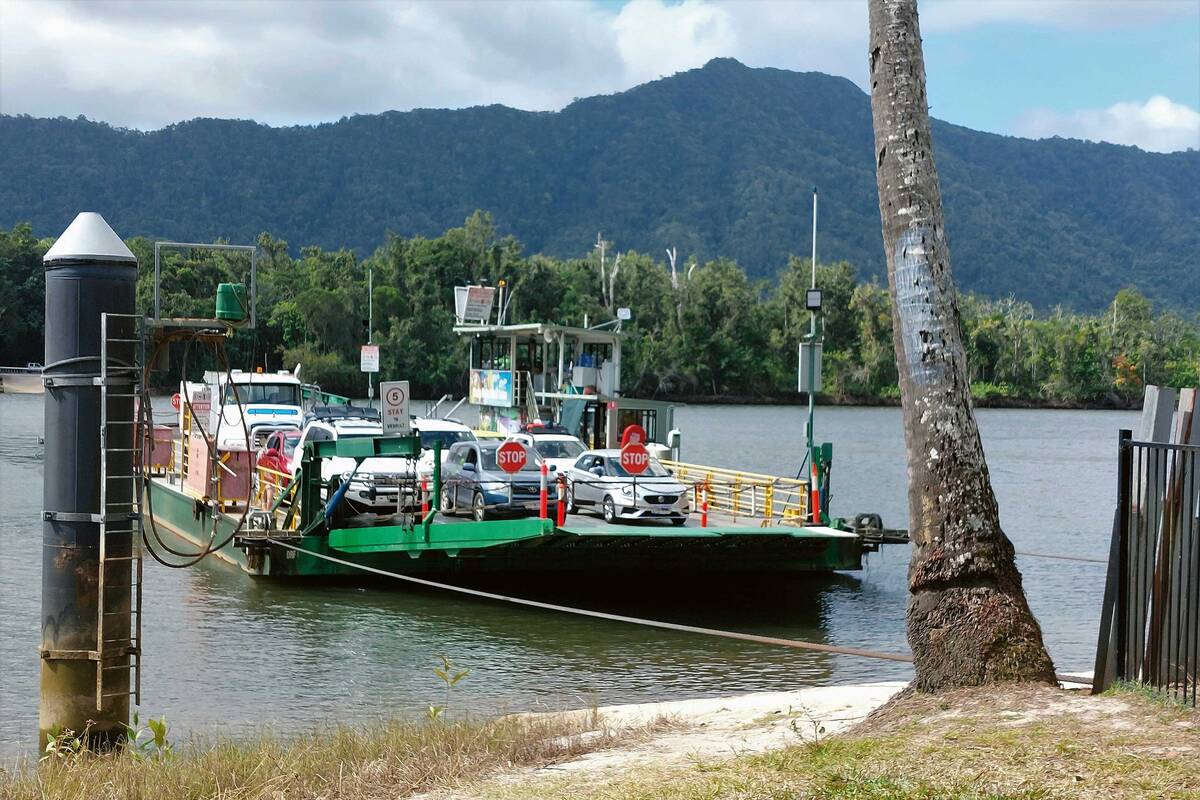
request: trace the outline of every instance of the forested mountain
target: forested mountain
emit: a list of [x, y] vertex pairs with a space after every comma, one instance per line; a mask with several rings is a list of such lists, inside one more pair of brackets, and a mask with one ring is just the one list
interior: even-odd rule
[[[807, 253], [812, 185], [822, 189], [820, 258], [851, 261], [865, 277], [884, 275], [868, 97], [850, 81], [821, 74], [750, 68], [723, 58], [703, 67], [613, 95], [578, 100], [559, 112], [524, 112], [498, 106], [358, 116], [311, 127], [273, 128], [246, 121], [199, 119], [151, 132], [128, 131], [81, 119], [0, 118], [0, 227], [30, 221], [37, 236], [57, 236], [80, 210], [99, 210], [121, 235], [251, 241], [264, 230], [298, 245], [354, 248], [364, 257], [391, 231], [402, 236], [436, 236], [480, 207], [491, 211], [501, 231], [515, 235], [530, 251], [564, 257], [584, 255], [600, 231], [617, 247], [655, 254], [675, 245], [682, 259], [731, 258], [753, 277], [775, 277], [793, 253]], [[1056, 139], [1035, 141], [989, 134], [935, 121], [934, 134], [956, 277], [961, 288], [995, 296], [1014, 295], [1044, 309], [1060, 304], [1084, 310], [1100, 309], [1124, 285], [1135, 285], [1157, 303], [1187, 310], [1200, 292], [1200, 152], [1155, 154], [1128, 147]]]

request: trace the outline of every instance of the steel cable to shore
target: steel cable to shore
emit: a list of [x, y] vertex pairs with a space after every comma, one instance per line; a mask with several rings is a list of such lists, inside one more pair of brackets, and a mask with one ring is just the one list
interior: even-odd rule
[[[585, 609], [523, 598], [443, 583], [413, 576], [396, 573], [309, 550], [267, 536], [266, 541], [286, 549], [380, 576], [396, 579], [431, 588], [440, 589], [475, 597], [545, 610], [678, 632], [711, 636], [773, 646], [913, 664], [914, 659], [911, 654], [897, 653], [825, 644], [682, 624]], [[1055, 678], [1062, 682], [1092, 684], [1090, 679], [1079, 676], [1057, 674]]]
[[1107, 565], [1109, 562], [1107, 558], [1100, 558], [1054, 554], [1016, 551], [1015, 555], [1023, 557], [1041, 558], [1048, 559], [1066, 561]]

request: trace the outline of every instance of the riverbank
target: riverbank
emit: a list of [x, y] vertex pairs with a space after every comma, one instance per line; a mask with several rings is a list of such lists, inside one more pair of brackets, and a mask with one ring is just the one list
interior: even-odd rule
[[513, 716], [490, 722], [385, 723], [360, 729], [336, 728], [287, 739], [265, 736], [250, 742], [197, 743], [168, 758], [118, 756], [53, 758], [18, 778], [0, 773], [0, 796], [8, 800], [142, 798], [321, 798], [327, 800], [417, 797], [426, 800], [552, 800], [574, 798], [741, 798], [792, 797], [851, 798], [1183, 798], [1200, 794], [1200, 714], [1134, 688], [1099, 696], [1042, 686], [995, 686], [931, 696], [901, 694], [901, 682], [811, 688], [706, 699], [605, 707], [568, 713]]
[[[1122, 397], [1114, 395], [1090, 402], [1078, 402], [1051, 398], [1010, 395], [972, 385], [972, 399], [974, 408], [1041, 410], [1128, 410], [1141, 408], [1141, 396]], [[807, 397], [797, 392], [775, 395], [685, 395], [655, 396], [648, 399], [684, 404], [724, 406], [743, 405], [761, 406], [772, 405], [807, 406]], [[900, 407], [901, 403], [898, 391], [894, 394], [878, 395], [843, 395], [839, 396], [817, 395], [817, 406], [880, 408]]]

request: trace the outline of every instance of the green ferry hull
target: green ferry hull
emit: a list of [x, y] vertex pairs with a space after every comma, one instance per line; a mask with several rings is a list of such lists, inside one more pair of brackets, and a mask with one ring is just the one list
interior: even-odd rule
[[560, 529], [550, 520], [530, 518], [472, 522], [436, 516], [432, 523], [408, 528], [392, 525], [341, 528], [288, 539], [296, 550], [256, 537], [253, 530], [231, 539], [241, 519], [240, 511], [219, 513], [214, 524], [205, 505], [164, 479], [151, 480], [145, 510], [160, 533], [168, 533], [187, 542], [189, 552], [225, 542], [213, 555], [253, 576], [275, 578], [362, 577], [365, 570], [321, 558], [327, 556], [364, 567], [436, 580], [469, 580], [472, 576], [526, 578], [651, 573], [661, 576], [799, 574], [861, 569], [865, 546], [858, 536], [829, 528], [780, 526], [748, 527], [730, 519], [703, 529], [693, 521], [682, 527], [607, 524], [597, 518], [573, 514]]

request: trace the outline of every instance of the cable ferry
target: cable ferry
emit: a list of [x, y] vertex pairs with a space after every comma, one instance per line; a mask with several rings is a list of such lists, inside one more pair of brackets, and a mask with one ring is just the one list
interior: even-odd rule
[[[504, 324], [502, 307], [493, 311], [494, 288], [460, 287], [454, 332], [470, 341], [466, 401], [477, 407], [479, 424], [474, 430], [453, 419], [410, 415], [406, 396], [397, 405], [384, 396], [384, 413], [304, 385], [292, 373], [209, 372], [203, 384], [181, 384], [178, 426], [156, 426], [144, 450], [146, 544], [168, 563], [210, 554], [258, 577], [293, 578], [355, 574], [363, 567], [428, 577], [645, 572], [748, 574], [821, 572], [861, 569], [865, 555], [902, 536], [884, 530], [876, 517], [864, 514], [852, 524], [831, 516], [824, 502], [830, 445], [814, 448], [815, 468], [810, 479], [785, 478], [686, 463], [670, 403], [625, 397], [621, 392], [621, 326], [573, 327], [550, 323]], [[206, 331], [192, 321], [185, 329], [217, 348], [235, 326], [217, 325]], [[129, 320], [147, 338], [170, 336], [171, 321]], [[397, 407], [405, 417], [387, 425]]]
[[[612, 573], [717, 574], [805, 573], [860, 569], [866, 554], [901, 536], [867, 514], [848, 524], [828, 513], [829, 444], [812, 448], [812, 477], [792, 479], [691, 464], [681, 460], [682, 441], [669, 403], [626, 397], [621, 390], [621, 314], [612, 323], [578, 327], [549, 323], [506, 324], [502, 289], [480, 286], [457, 287], [454, 332], [468, 340], [470, 357], [463, 376], [469, 393], [447, 414], [411, 415], [406, 381], [381, 383], [381, 408], [358, 406], [300, 381], [299, 371], [233, 370], [224, 349], [230, 338], [255, 325], [257, 247], [160, 242], [155, 245], [153, 315], [101, 313], [97, 377], [87, 379], [99, 393], [100, 459], [100, 540], [132, 533], [139, 575], [143, 547], [168, 566], [184, 566], [212, 556], [256, 577], [285, 579], [360, 574], [365, 570], [440, 578], [563, 576]], [[217, 286], [213, 318], [173, 318], [161, 315], [159, 252], [170, 248], [230, 250], [250, 255], [249, 283]], [[137, 261], [98, 214], [81, 214], [63, 236], [59, 251], [78, 244], [81, 256], [55, 254], [55, 258], [126, 263]], [[177, 415], [168, 425], [154, 419], [149, 389], [154, 372], [165, 368], [172, 344], [183, 353], [183, 379], [172, 402]], [[38, 382], [54, 398], [84, 379], [57, 368]], [[186, 363], [195, 350], [209, 350], [221, 368], [189, 381]], [[139, 487], [130, 503], [117, 507], [104, 489], [126, 481]], [[451, 416], [466, 401], [476, 407], [479, 422], [473, 429]]]

